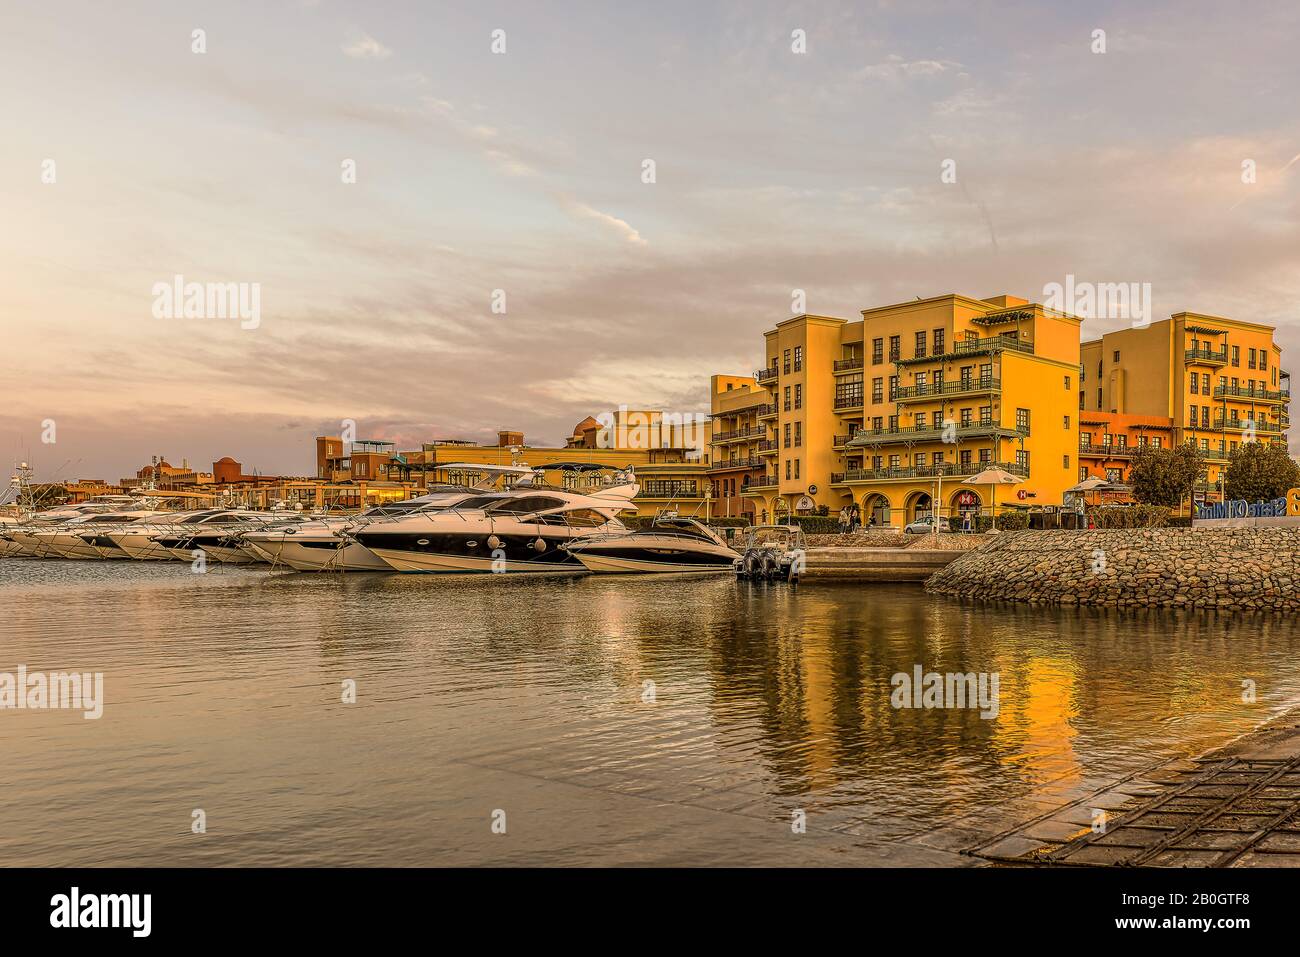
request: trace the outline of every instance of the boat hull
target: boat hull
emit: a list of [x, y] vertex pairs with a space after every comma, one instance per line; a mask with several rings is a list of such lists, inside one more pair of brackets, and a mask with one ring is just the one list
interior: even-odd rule
[[710, 556], [698, 560], [692, 557], [680, 556], [676, 559], [668, 556], [658, 557], [639, 556], [632, 552], [602, 551], [585, 549], [576, 552], [577, 559], [590, 571], [599, 574], [716, 574], [733, 572], [733, 557], [717, 558]]

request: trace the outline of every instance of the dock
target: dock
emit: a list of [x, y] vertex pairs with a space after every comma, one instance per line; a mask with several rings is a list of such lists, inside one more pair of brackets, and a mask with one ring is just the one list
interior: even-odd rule
[[963, 551], [946, 549], [886, 547], [872, 548], [840, 547], [814, 547], [806, 549], [806, 564], [802, 579], [811, 581], [834, 580], [848, 580], [883, 583], [922, 583], [934, 573], [962, 555]]

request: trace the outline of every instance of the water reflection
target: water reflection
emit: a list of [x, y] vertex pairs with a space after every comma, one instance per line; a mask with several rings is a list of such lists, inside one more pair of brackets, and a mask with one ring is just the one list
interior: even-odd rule
[[[1064, 802], [1166, 757], [1196, 753], [1248, 729], [1300, 697], [1296, 629], [1282, 619], [1237, 620], [1192, 614], [978, 607], [956, 604], [909, 587], [755, 586], [722, 579], [532, 581], [408, 576], [271, 574], [253, 569], [194, 577], [178, 566], [0, 562], [0, 594], [9, 616], [0, 637], [1, 671], [14, 666], [91, 667], [107, 672], [109, 702], [103, 722], [78, 722], [57, 714], [0, 714], [14, 774], [0, 801], [0, 858], [15, 863], [62, 863], [93, 834], [98, 863], [619, 863], [651, 851], [658, 862], [691, 862], [716, 840], [725, 862], [785, 861], [765, 836], [797, 806], [820, 832], [863, 843], [897, 841], [958, 821], [994, 833], [1026, 806]], [[985, 721], [976, 709], [894, 709], [890, 677], [918, 665], [935, 672], [998, 672], [1000, 714]], [[157, 820], [201, 799], [220, 808], [229, 839], [198, 845]], [[510, 805], [531, 828], [513, 844], [492, 843], [481, 823], [483, 809]], [[358, 705], [339, 704], [342, 680], [358, 682]], [[1242, 702], [1241, 681], [1257, 681], [1259, 702]]]

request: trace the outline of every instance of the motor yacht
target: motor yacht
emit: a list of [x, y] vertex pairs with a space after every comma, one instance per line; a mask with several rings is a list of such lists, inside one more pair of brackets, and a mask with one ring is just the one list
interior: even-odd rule
[[0, 539], [6, 543], [5, 554], [20, 557], [36, 557], [38, 546], [44, 555], [49, 551], [44, 542], [36, 537], [36, 532], [47, 531], [56, 526], [91, 515], [109, 513], [129, 508], [134, 500], [126, 496], [106, 496], [75, 505], [63, 506], [36, 512], [16, 523], [0, 528]]
[[713, 530], [695, 519], [666, 515], [657, 518], [650, 527], [619, 534], [593, 536], [577, 540], [563, 546], [590, 571], [597, 573], [665, 573], [684, 574], [731, 573], [740, 554], [733, 549]]
[[587, 570], [575, 555], [561, 546], [592, 535], [628, 531], [616, 515], [629, 509], [639, 486], [626, 482], [581, 493], [524, 483], [509, 491], [471, 496], [449, 507], [369, 523], [344, 533], [400, 572], [575, 574]]
[[96, 543], [100, 533], [108, 529], [131, 524], [161, 514], [152, 509], [138, 509], [130, 511], [106, 512], [81, 515], [41, 528], [33, 529], [28, 533], [33, 546], [32, 550], [35, 557], [57, 557], [73, 559], [100, 559], [104, 557]]
[[178, 557], [169, 551], [156, 539], [166, 535], [179, 536], [197, 527], [210, 523], [228, 523], [235, 520], [226, 517], [247, 514], [241, 510], [208, 508], [170, 513], [128, 526], [104, 531], [101, 535], [112, 549], [136, 560], [174, 560]]
[[217, 515], [211, 516], [197, 524], [185, 524], [152, 536], [152, 541], [176, 558], [189, 562], [201, 551], [205, 560], [233, 564], [253, 564], [263, 559], [241, 548], [237, 536], [241, 533], [281, 523], [301, 523], [307, 520], [306, 516], [282, 511], [264, 512], [245, 510], [223, 510]]

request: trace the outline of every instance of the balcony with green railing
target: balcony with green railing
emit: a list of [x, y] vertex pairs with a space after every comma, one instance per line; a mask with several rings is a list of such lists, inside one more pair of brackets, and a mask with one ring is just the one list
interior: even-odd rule
[[1212, 422], [1212, 431], [1238, 431], [1245, 432], [1253, 429], [1256, 433], [1275, 434], [1280, 434], [1283, 430], [1282, 426], [1273, 422], [1253, 421], [1248, 419], [1216, 417]]
[[1199, 363], [1213, 365], [1226, 365], [1228, 360], [1227, 355], [1227, 349], [1217, 350], [1200, 347], [1185, 350], [1185, 363]]
[[833, 364], [833, 372], [837, 374], [848, 373], [860, 370], [864, 368], [864, 358], [860, 356], [836, 360]]
[[1278, 404], [1289, 402], [1290, 397], [1289, 393], [1278, 390], [1256, 389], [1239, 386], [1218, 385], [1213, 390], [1214, 399], [1232, 398], [1259, 403]]
[[778, 366], [774, 365], [772, 367], [756, 370], [754, 376], [756, 381], [761, 384], [765, 382], [774, 381], [778, 378]]
[[937, 353], [923, 357], [903, 358], [896, 360], [898, 366], [951, 361], [975, 355], [994, 355], [1009, 351], [1027, 354], [1034, 354], [1034, 345], [1032, 341], [1018, 339], [1007, 336], [992, 336], [982, 338], [956, 341], [942, 354]]
[[956, 380], [917, 386], [900, 387], [895, 390], [895, 400], [899, 402], [912, 402], [927, 401], [939, 398], [997, 392], [1001, 390], [1001, 378], [985, 376], [987, 377], [963, 377]]
[[[903, 443], [918, 443], [943, 441], [947, 429], [926, 425], [876, 429], [859, 429], [848, 443], [848, 447]], [[1028, 426], [1021, 428], [1006, 428], [988, 418], [963, 425], [955, 425], [955, 438], [983, 438], [1016, 439], [1028, 437], [1030, 433]]]
[[831, 485], [867, 482], [922, 480], [942, 477], [947, 478], [958, 478], [969, 477], [989, 468], [998, 468], [1026, 479], [1030, 476], [1028, 469], [1016, 463], [986, 461], [966, 463], [947, 463], [940, 465], [901, 467], [891, 467], [876, 469], [850, 469], [840, 473], [831, 473]]
[[777, 476], [769, 474], [752, 479], [746, 484], [742, 485], [741, 492], [742, 495], [759, 491], [768, 490], [779, 486], [779, 480]]

